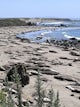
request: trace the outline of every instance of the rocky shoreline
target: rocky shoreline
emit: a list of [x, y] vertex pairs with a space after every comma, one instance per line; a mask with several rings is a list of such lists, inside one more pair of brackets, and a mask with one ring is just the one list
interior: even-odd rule
[[[32, 43], [26, 40], [22, 40], [18, 38], [16, 38], [16, 34], [28, 32], [37, 30], [48, 29], [56, 29], [53, 27], [40, 27], [32, 26], [22, 27], [24, 26], [18, 27], [19, 26], [15, 27], [1, 27], [0, 30], [0, 89], [4, 88], [3, 81], [7, 75], [7, 71], [12, 67], [12, 65], [20, 63], [25, 64], [27, 72], [29, 73], [29, 84], [27, 84], [23, 87], [22, 88], [22, 95], [24, 99], [33, 102], [33, 106], [34, 104], [35, 98], [33, 95], [35, 92], [35, 84], [37, 72], [37, 70], [39, 70], [41, 74], [41, 76], [43, 83], [44, 88], [49, 89], [50, 89], [51, 85], [52, 85], [55, 92], [58, 90], [60, 94], [60, 97], [61, 105], [67, 107], [80, 107], [80, 50], [77, 48], [75, 47], [79, 47], [79, 43], [75, 45], [74, 43], [67, 41], [47, 41], [47, 43], [40, 44], [38, 43]], [[14, 86], [13, 87], [14, 89]]]

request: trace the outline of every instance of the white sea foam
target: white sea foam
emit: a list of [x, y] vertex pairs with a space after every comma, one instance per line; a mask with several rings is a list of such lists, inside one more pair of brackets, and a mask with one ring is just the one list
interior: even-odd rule
[[42, 32], [41, 35], [44, 36], [45, 34], [52, 33], [52, 31], [47, 31], [49, 32]]
[[65, 32], [62, 32], [62, 33], [64, 36], [65, 37], [69, 39], [76, 38], [74, 39], [80, 40], [80, 38], [78, 37], [73, 36], [69, 35]]

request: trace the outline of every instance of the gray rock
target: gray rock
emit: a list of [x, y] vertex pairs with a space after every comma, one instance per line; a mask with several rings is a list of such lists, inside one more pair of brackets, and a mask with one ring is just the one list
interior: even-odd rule
[[0, 71], [5, 71], [5, 68], [1, 66], [0, 69]]
[[37, 35], [36, 40], [40, 40], [44, 38], [42, 36], [38, 36]]
[[4, 91], [8, 91], [12, 93], [13, 94], [17, 94], [17, 91], [11, 88], [8, 88], [8, 90], [4, 87], [1, 89]]
[[53, 53], [57, 53], [57, 52], [53, 50], [49, 50], [49, 52]]
[[70, 54], [74, 56], [80, 56], [80, 54], [77, 52], [71, 51]]
[[41, 79], [42, 81], [47, 82], [49, 80], [47, 78], [43, 77]]
[[60, 59], [71, 60], [73, 59], [66, 57], [59, 57]]
[[[38, 72], [34, 70], [32, 70], [31, 73], [31, 75], [38, 75]], [[40, 75], [41, 75], [41, 74], [40, 73]]]
[[41, 71], [42, 74], [53, 75], [57, 75], [60, 74], [56, 71], [52, 69], [45, 68], [44, 67]]
[[43, 99], [43, 102], [48, 103], [50, 102], [50, 99], [46, 97]]
[[57, 60], [52, 60], [51, 63], [53, 65], [63, 65], [63, 63], [61, 61]]
[[80, 58], [77, 58], [73, 59], [73, 63], [74, 62], [80, 61]]
[[68, 63], [68, 66], [72, 66], [72, 63]]
[[54, 76], [54, 78], [64, 81], [67, 80], [65, 81], [69, 81], [76, 82], [76, 81], [72, 76], [59, 74], [59, 75]]
[[73, 92], [78, 93], [80, 93], [80, 87], [78, 86], [66, 86], [66, 88], [67, 88]]
[[18, 75], [19, 73], [20, 78], [19, 78], [23, 87], [24, 85], [29, 84], [29, 75], [26, 71], [26, 66], [25, 65], [21, 63], [16, 63], [18, 64], [13, 64], [10, 69], [9, 69], [6, 77], [8, 80], [9, 81], [14, 81], [13, 76], [12, 78], [13, 74], [15, 77], [14, 73], [15, 74], [16, 71]]

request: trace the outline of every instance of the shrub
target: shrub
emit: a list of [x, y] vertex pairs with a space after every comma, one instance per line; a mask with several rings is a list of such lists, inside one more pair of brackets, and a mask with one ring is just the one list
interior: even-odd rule
[[8, 19], [0, 19], [0, 27], [13, 26], [28, 26], [26, 25], [32, 26], [37, 24], [30, 22], [25, 23], [27, 22], [22, 20], [21, 20], [18, 18], [12, 18]]

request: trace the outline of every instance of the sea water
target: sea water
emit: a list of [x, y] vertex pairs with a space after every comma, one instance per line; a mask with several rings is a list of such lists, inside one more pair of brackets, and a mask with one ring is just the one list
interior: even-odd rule
[[68, 40], [72, 38], [76, 38], [76, 39], [80, 40], [80, 27], [73, 27], [71, 28], [62, 28], [54, 30], [43, 30], [31, 32], [26, 33], [17, 35], [17, 37], [21, 38], [25, 38], [26, 39], [27, 38], [31, 40], [32, 41], [37, 42], [41, 43], [39, 42], [46, 42], [44, 41], [53, 39], [62, 40]]

